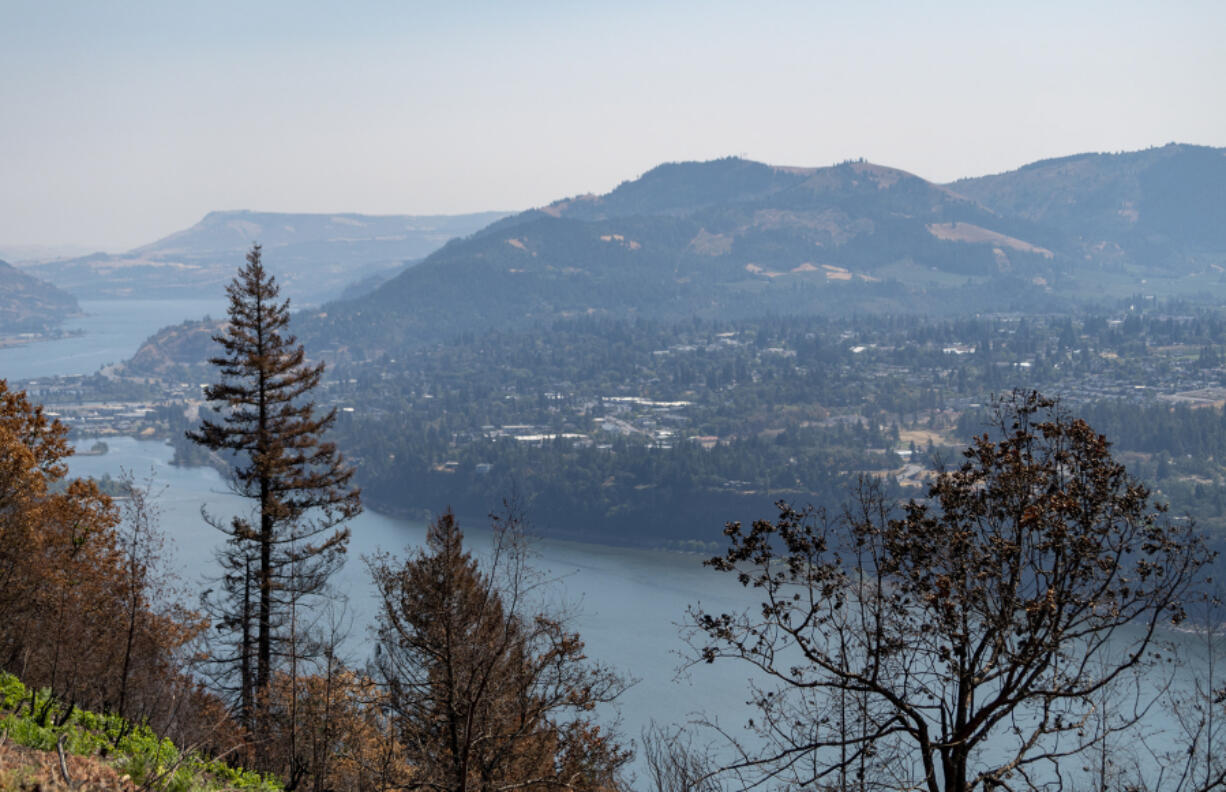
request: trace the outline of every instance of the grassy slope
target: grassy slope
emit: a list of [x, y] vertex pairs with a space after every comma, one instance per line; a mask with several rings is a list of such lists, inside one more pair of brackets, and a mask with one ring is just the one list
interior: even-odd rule
[[30, 691], [13, 675], [0, 674], [0, 734], [4, 735], [0, 751], [0, 792], [29, 789], [56, 790], [62, 780], [56, 746], [62, 738], [72, 780], [86, 782], [75, 789], [98, 790], [126, 790], [142, 788], [175, 792], [221, 792], [231, 790], [250, 790], [254, 792], [276, 792], [281, 786], [272, 779], [237, 769], [191, 752], [183, 752], [168, 740], [160, 739], [147, 727], [128, 724], [118, 717], [75, 710], [62, 726], [55, 725], [63, 713], [55, 702], [50, 702], [46, 691]]

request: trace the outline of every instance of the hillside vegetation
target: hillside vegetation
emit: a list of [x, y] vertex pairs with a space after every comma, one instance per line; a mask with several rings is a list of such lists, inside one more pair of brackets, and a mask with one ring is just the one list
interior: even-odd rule
[[572, 197], [500, 220], [468, 238], [456, 240], [367, 295], [327, 306], [301, 329], [318, 347], [367, 354], [449, 339], [462, 332], [535, 326], [577, 316], [625, 319], [748, 318], [769, 315], [847, 315], [855, 313], [949, 314], [978, 311], [1045, 312], [1135, 292], [1205, 298], [1226, 292], [1226, 202], [1220, 193], [1226, 157], [1221, 149], [1172, 146], [1124, 155], [1089, 155], [1032, 165], [1011, 173], [939, 186], [902, 170], [860, 161], [821, 168], [784, 168], [738, 159], [662, 165], [604, 195]]
[[1226, 242], [1226, 151], [1208, 147], [1170, 144], [1164, 147], [1119, 154], [1084, 154], [1037, 162], [1008, 173], [961, 180], [948, 186], [1004, 216], [1017, 216], [1059, 232], [1064, 237], [1066, 250], [1101, 268], [1123, 270], [1134, 268], [1185, 275], [1212, 269], [1221, 270]]
[[[339, 658], [340, 626], [308, 611], [328, 612], [334, 592], [323, 588], [308, 602], [299, 594], [286, 618], [268, 619], [277, 651], [270, 654], [267, 683], [250, 699], [237, 687], [245, 672], [229, 662], [226, 632], [251, 614], [212, 609], [213, 622], [186, 608], [163, 568], [162, 538], [147, 488], [122, 480], [123, 503], [117, 504], [92, 480], [67, 480], [67, 429], [0, 379], [0, 719], [0, 743], [105, 758], [119, 776], [86, 762], [59, 771], [101, 777], [100, 788], [194, 791], [280, 788], [314, 792], [359, 792], [413, 788], [420, 777], [425, 788], [608, 791], [624, 789], [622, 769], [631, 757], [614, 730], [596, 722], [594, 707], [612, 701], [626, 686], [617, 674], [589, 660], [566, 620], [520, 598], [534, 573], [524, 566], [520, 531], [501, 523], [506, 549], [482, 565], [463, 547], [459, 526], [451, 516], [432, 527], [428, 547], [404, 562], [384, 554], [369, 563], [384, 601], [374, 625], [380, 652], [362, 673]], [[47, 756], [6, 750], [0, 783], [14, 786], [46, 780]], [[268, 776], [233, 769], [241, 764]], [[287, 590], [280, 576], [274, 592]]]
[[[43, 789], [135, 790], [140, 788], [170, 792], [227, 792], [234, 790], [270, 792], [283, 788], [274, 779], [237, 769], [201, 753], [198, 748], [184, 749], [155, 734], [147, 725], [132, 723], [114, 714], [104, 715], [69, 706], [46, 689], [39, 691], [26, 688], [15, 676], [0, 671], [0, 731], [11, 745], [0, 755], [0, 790]], [[12, 745], [32, 749], [27, 751], [13, 750]]]
[[21, 271], [6, 262], [0, 261], [0, 333], [44, 333], [58, 326], [64, 319], [80, 310], [75, 298], [52, 284]]

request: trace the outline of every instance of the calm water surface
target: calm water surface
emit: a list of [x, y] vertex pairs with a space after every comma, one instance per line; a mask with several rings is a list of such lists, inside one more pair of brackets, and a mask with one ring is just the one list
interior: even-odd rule
[[[626, 737], [635, 737], [653, 719], [662, 723], [681, 723], [697, 710], [710, 710], [726, 722], [742, 722], [746, 672], [727, 666], [701, 666], [687, 679], [674, 679], [684, 645], [677, 626], [690, 604], [701, 602], [706, 609], [720, 611], [742, 607], [749, 602], [734, 581], [702, 567], [699, 555], [538, 540], [533, 565], [550, 579], [547, 590], [552, 604], [574, 611], [573, 625], [586, 642], [588, 655], [639, 681], [622, 698], [619, 708]], [[173, 543], [177, 570], [190, 589], [202, 590], [216, 571], [213, 554], [222, 537], [201, 519], [201, 507], [222, 518], [247, 512], [249, 504], [229, 492], [221, 476], [212, 468], [182, 468], [169, 465], [172, 449], [159, 441], [107, 437], [110, 450], [106, 455], [71, 457], [70, 470], [73, 476], [116, 476], [125, 469], [140, 479], [152, 474], [161, 493], [157, 499], [161, 526]], [[366, 630], [376, 611], [375, 594], [361, 556], [385, 550], [402, 558], [417, 551], [424, 543], [425, 523], [391, 518], [367, 511], [353, 521], [348, 561], [335, 579], [336, 588], [348, 598], [353, 625], [347, 646], [354, 661], [364, 661], [370, 641]], [[486, 525], [464, 525], [466, 541], [479, 559], [489, 550], [490, 538]]]
[[[684, 646], [677, 627], [689, 605], [700, 602], [709, 610], [723, 610], [746, 601], [738, 587], [701, 565], [700, 556], [538, 540], [533, 565], [553, 581], [544, 588], [552, 606], [573, 612], [573, 625], [586, 641], [589, 658], [608, 664], [635, 681], [618, 706], [624, 735], [633, 739], [652, 718], [663, 723], [681, 723], [698, 710], [714, 710], [722, 719], [741, 721], [745, 671], [704, 666], [695, 670], [691, 679], [675, 679]], [[208, 468], [181, 468], [168, 465], [172, 450], [161, 442], [108, 437], [109, 453], [103, 456], [71, 458], [72, 476], [116, 476], [127, 470], [139, 479], [154, 476], [161, 527], [173, 544], [174, 564], [193, 601], [217, 570], [214, 553], [223, 540], [201, 517], [202, 506], [223, 519], [247, 511], [250, 504], [230, 493], [218, 472]], [[84, 314], [64, 326], [85, 331], [79, 336], [0, 350], [0, 379], [19, 380], [58, 375], [92, 374], [101, 367], [129, 358], [144, 340], [163, 327], [191, 319], [225, 315], [223, 299], [194, 300], [81, 300]], [[354, 661], [363, 662], [369, 645], [368, 628], [376, 611], [375, 594], [361, 556], [385, 550], [402, 558], [423, 546], [426, 524], [367, 512], [353, 522], [348, 561], [334, 580], [336, 587], [348, 600], [348, 614], [352, 624], [347, 645]], [[468, 543], [479, 557], [489, 549], [489, 531], [484, 525], [463, 525]]]
[[[637, 739], [648, 723], [683, 724], [702, 711], [740, 735], [749, 711], [745, 706], [747, 672], [733, 664], [701, 665], [679, 679], [677, 672], [685, 647], [677, 627], [689, 605], [700, 602], [707, 611], [742, 610], [753, 602], [731, 578], [701, 567], [701, 557], [686, 554], [536, 540], [534, 566], [552, 579], [547, 588], [552, 605], [572, 609], [572, 625], [584, 638], [589, 656], [637, 680], [614, 709], [600, 713], [604, 720], [620, 717], [624, 737]], [[181, 468], [168, 465], [172, 450], [161, 442], [123, 437], [106, 439], [111, 451], [101, 456], [70, 458], [72, 476], [116, 475], [127, 469], [139, 478], [152, 474], [162, 491], [157, 499], [162, 529], [173, 542], [175, 565], [187, 589], [202, 590], [216, 570], [213, 555], [222, 538], [200, 518], [201, 507], [222, 518], [247, 512], [247, 502], [229, 493], [220, 475], [211, 468]], [[366, 512], [350, 523], [352, 534], [347, 563], [335, 579], [336, 588], [348, 599], [352, 628], [346, 646], [351, 661], [361, 664], [369, 654], [369, 625], [373, 623], [377, 601], [361, 557], [384, 550], [403, 558], [423, 547], [426, 524]], [[1153, 709], [1145, 728], [1155, 746], [1169, 747], [1175, 725], [1167, 713]], [[480, 560], [491, 547], [486, 526], [464, 525], [467, 545]], [[1167, 634], [1197, 655], [1197, 638], [1183, 634]], [[1186, 690], [1194, 675], [1186, 668], [1174, 682]], [[1005, 744], [987, 745], [987, 756], [1000, 752]], [[639, 762], [635, 767], [642, 788], [646, 770]], [[1160, 685], [1166, 675], [1163, 671], [1151, 681]]]
[[[700, 666], [678, 680], [676, 672], [685, 648], [677, 629], [689, 605], [701, 602], [707, 611], [741, 610], [753, 602], [730, 578], [702, 568], [700, 556], [544, 540], [536, 542], [534, 565], [552, 581], [546, 588], [551, 604], [574, 612], [572, 624], [585, 639], [589, 656], [637, 680], [618, 706], [624, 736], [634, 739], [650, 721], [679, 725], [699, 711], [715, 716], [736, 734], [750, 713], [744, 706], [747, 671], [732, 665]], [[231, 494], [217, 472], [208, 468], [179, 468], [168, 465], [172, 450], [161, 442], [108, 437], [109, 454], [71, 459], [71, 474], [97, 477], [129, 471], [138, 478], [154, 476], [161, 526], [174, 545], [174, 564], [193, 600], [215, 572], [214, 552], [223, 539], [201, 517], [202, 506], [221, 519], [248, 511], [249, 503]], [[61, 374], [87, 374], [131, 356], [147, 337], [163, 326], [225, 312], [222, 300], [134, 301], [81, 301], [87, 315], [69, 324], [87, 331], [80, 337], [0, 350], [0, 378], [24, 379]], [[353, 522], [348, 562], [334, 580], [337, 589], [347, 598], [351, 628], [347, 646], [352, 661], [364, 661], [377, 603], [361, 556], [385, 550], [402, 558], [423, 546], [425, 524], [366, 512]], [[468, 543], [479, 559], [489, 549], [490, 537], [485, 525], [463, 525]], [[1171, 734], [1173, 725], [1168, 715], [1154, 712], [1148, 720], [1148, 731]], [[1176, 635], [1174, 639], [1195, 645], [1198, 641]], [[1176, 685], [1189, 685], [1190, 671]]]
[[0, 350], [0, 379], [16, 380], [50, 376], [83, 375], [92, 374], [105, 365], [121, 362], [134, 354], [142, 342], [162, 327], [179, 323], [187, 319], [200, 319], [207, 315], [218, 317], [225, 315], [226, 301], [218, 299], [194, 300], [79, 300], [84, 315], [65, 322], [64, 330], [83, 330], [83, 335], [56, 340], [32, 343]]

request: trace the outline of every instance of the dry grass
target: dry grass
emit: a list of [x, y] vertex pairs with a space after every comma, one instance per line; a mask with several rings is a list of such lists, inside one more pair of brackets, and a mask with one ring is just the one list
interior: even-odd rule
[[73, 782], [71, 786], [65, 783], [60, 770], [58, 757], [55, 751], [43, 751], [7, 743], [0, 747], [0, 792], [101, 792], [136, 792], [137, 788], [127, 776], [120, 775], [115, 769], [98, 758], [69, 755], [65, 757], [69, 775]]
[[936, 445], [948, 445], [953, 443], [952, 440], [941, 433], [928, 429], [900, 429], [899, 434], [900, 442], [905, 444], [913, 442], [918, 447], [925, 447], [929, 441]]
[[929, 224], [926, 229], [936, 238], [948, 241], [974, 243], [990, 243], [994, 245], [1028, 253], [1035, 253], [1050, 259], [1054, 254], [1049, 250], [1006, 235], [965, 222]]

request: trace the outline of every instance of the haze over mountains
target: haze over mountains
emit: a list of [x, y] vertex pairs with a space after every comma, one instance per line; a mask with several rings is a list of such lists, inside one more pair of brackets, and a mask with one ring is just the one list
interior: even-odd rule
[[[941, 185], [890, 167], [857, 161], [823, 168], [778, 167], [734, 158], [660, 166], [602, 196], [578, 196], [504, 218], [449, 243], [365, 296], [299, 311], [292, 326], [313, 359], [327, 360], [329, 404], [344, 409], [337, 431], [372, 503], [408, 513], [442, 499], [465, 515], [482, 517], [508, 491], [522, 492], [553, 534], [602, 541], [691, 541], [693, 526], [747, 518], [778, 494], [834, 506], [850, 475], [870, 471], [916, 488], [934, 443], [956, 448], [955, 421], [1002, 388], [1031, 384], [1088, 404], [1103, 398], [1221, 399], [1223, 324], [1216, 315], [1226, 296], [1226, 242], [1222, 237], [1226, 150], [1169, 145], [1127, 155], [1084, 155], [1038, 163], [1009, 173]], [[164, 327], [115, 372], [136, 388], [161, 380], [169, 392], [194, 398], [222, 319]], [[1203, 428], [1185, 417], [1168, 435], [1196, 438], [1197, 468], [1149, 470], [1180, 507], [1217, 520], [1223, 512], [1178, 475], [1210, 476]], [[1114, 431], [1131, 450], [1190, 458], [1186, 448], [1152, 443], [1127, 429]], [[173, 410], [164, 431], [182, 442], [185, 416]], [[203, 461], [181, 446], [180, 462]], [[267, 246], [269, 265], [286, 247]], [[1116, 426], [1144, 425], [1132, 414]]]
[[284, 295], [303, 305], [340, 297], [346, 286], [365, 279], [390, 277], [407, 263], [427, 255], [452, 237], [466, 235], [506, 215], [502, 212], [434, 216], [335, 214], [298, 214], [243, 211], [213, 211], [194, 226], [120, 255], [102, 253], [32, 264], [28, 271], [78, 296], [158, 298], [194, 297], [209, 293], [220, 295], [254, 241], [264, 245], [268, 266], [277, 276]]
[[1058, 310], [1074, 302], [1142, 294], [1206, 297], [1226, 292], [1226, 150], [1175, 144], [1128, 154], [1090, 154], [1036, 163], [1008, 173], [939, 185], [897, 169], [859, 161], [822, 168], [779, 167], [738, 159], [662, 165], [602, 196], [582, 195], [508, 217], [445, 247], [362, 298], [330, 305], [304, 328], [308, 335], [361, 356], [399, 345], [438, 341], [460, 331], [531, 325], [579, 315], [662, 318], [865, 312], [874, 311], [944, 313], [956, 311]]
[[[735, 158], [662, 165], [602, 196], [582, 195], [510, 216], [495, 212], [452, 216], [389, 216], [214, 212], [192, 227], [122, 255], [98, 254], [31, 265], [28, 271], [77, 296], [132, 297], [219, 296], [253, 241], [264, 245], [266, 262], [298, 307], [343, 298], [299, 322], [299, 330], [314, 343], [360, 357], [399, 346], [438, 341], [465, 330], [525, 326], [580, 315], [669, 319], [686, 316], [729, 317], [813, 313], [1062, 310], [1075, 302], [1148, 295], [1216, 299], [1226, 296], [1226, 149], [1172, 144], [1133, 153], [1078, 155], [1034, 163], [1010, 172], [939, 185], [898, 169], [861, 161], [820, 168], [779, 167]], [[29, 304], [45, 327], [63, 315], [34, 302]]]

